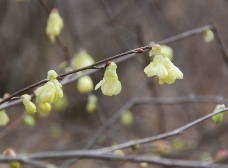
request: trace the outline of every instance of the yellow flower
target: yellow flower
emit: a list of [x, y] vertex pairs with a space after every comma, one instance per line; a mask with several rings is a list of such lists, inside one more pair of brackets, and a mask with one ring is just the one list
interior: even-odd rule
[[71, 64], [72, 64], [72, 67], [76, 69], [77, 69], [88, 66], [94, 63], [94, 61], [92, 57], [84, 50], [81, 50], [79, 53], [75, 54]]
[[162, 54], [163, 54], [168, 58], [171, 60], [172, 60], [173, 56], [173, 49], [170, 47], [166, 45], [161, 45]]
[[41, 103], [47, 102], [51, 104], [52, 103], [55, 101], [55, 86], [53, 82], [51, 81], [47, 82], [44, 86], [39, 87], [35, 92], [35, 93], [37, 97], [38, 102]]
[[118, 79], [118, 77], [116, 73], [117, 66], [116, 64], [112, 62], [106, 69], [103, 80], [102, 80], [96, 85], [95, 90], [96, 90], [100, 87], [101, 87], [102, 93], [105, 95], [110, 96], [119, 94], [122, 88], [121, 84]]
[[21, 96], [23, 104], [24, 104], [26, 111], [30, 114], [34, 114], [36, 112], [36, 108], [35, 104], [30, 101], [31, 100], [31, 96], [27, 94]]
[[9, 123], [9, 118], [5, 111], [6, 110], [1, 110], [0, 113], [0, 126], [4, 126], [7, 125], [8, 121]]
[[43, 103], [39, 103], [39, 111], [45, 113], [50, 112], [52, 108], [50, 103], [45, 102]]
[[153, 60], [144, 70], [148, 77], [154, 76], [154, 75], [158, 76], [159, 80], [159, 84], [163, 84], [165, 82], [169, 84], [174, 83], [176, 79], [183, 79], [183, 74], [167, 57], [161, 54], [160, 55], [161, 48], [159, 48], [159, 45], [155, 45], [156, 47], [153, 46], [153, 49], [151, 50], [154, 50], [152, 54], [159, 54], [155, 56]]
[[62, 85], [59, 82], [56, 78], [58, 76], [56, 72], [52, 70], [51, 69], [48, 73], [47, 79], [50, 80], [50, 81], [45, 84], [45, 85], [38, 88], [35, 92], [35, 95], [36, 93], [38, 103], [44, 103], [46, 102], [51, 104], [55, 102], [58, 99], [63, 97]]
[[80, 78], [77, 83], [77, 88], [80, 93], [85, 93], [93, 90], [94, 88], [93, 82], [91, 78], [88, 76], [84, 76]]
[[56, 37], [59, 35], [63, 27], [64, 26], [63, 21], [60, 15], [59, 16], [59, 12], [58, 9], [53, 9], [50, 14], [47, 22], [46, 32], [48, 39], [52, 42], [54, 42]]

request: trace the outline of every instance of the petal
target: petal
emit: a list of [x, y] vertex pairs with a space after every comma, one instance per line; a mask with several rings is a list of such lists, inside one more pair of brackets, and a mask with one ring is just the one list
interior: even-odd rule
[[121, 91], [122, 87], [120, 82], [118, 81], [116, 85], [116, 90], [114, 94], [115, 95], [119, 94]]
[[95, 86], [95, 90], [97, 90], [100, 86], [101, 88], [101, 84], [102, 86], [105, 81], [104, 79], [102, 80]]

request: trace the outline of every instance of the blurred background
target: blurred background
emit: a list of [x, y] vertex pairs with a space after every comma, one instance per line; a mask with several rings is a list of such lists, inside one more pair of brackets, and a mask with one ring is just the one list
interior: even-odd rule
[[[213, 21], [218, 25], [223, 40], [227, 47], [228, 41], [227, 31], [228, 1], [224, 0], [217, 1], [213, 0], [174, 0], [170, 1], [162, 0], [114, 0], [63, 0], [44, 0], [50, 9], [58, 8], [64, 21], [64, 27], [59, 38], [67, 48], [71, 58], [83, 48], [96, 61], [148, 44], [152, 41], [158, 41], [201, 26], [209, 24]], [[68, 104], [66, 108], [61, 111], [54, 109], [46, 118], [35, 114], [36, 124], [33, 128], [23, 124], [23, 104], [7, 109], [10, 119], [9, 124], [5, 127], [0, 128], [0, 148], [2, 152], [9, 147], [14, 148], [17, 153], [32, 152], [58, 151], [83, 149], [92, 138], [95, 131], [103, 124], [96, 112], [102, 113], [103, 122], [110, 117], [127, 102], [132, 98], [136, 90], [144, 80], [146, 76], [143, 71], [144, 67], [149, 64], [148, 57], [148, 52], [119, 63], [117, 71], [122, 85], [122, 91], [119, 95], [110, 97], [102, 95], [100, 89], [92, 92], [98, 97], [99, 109], [91, 114], [86, 111], [86, 106], [88, 94], [80, 94], [76, 88], [76, 81], [63, 88]], [[57, 44], [52, 44], [47, 41], [45, 31], [48, 16], [39, 1], [30, 1], [0, 0], [0, 94], [2, 98], [5, 93], [13, 93], [29, 85], [46, 78], [47, 71], [52, 69], [59, 73], [63, 73], [58, 65], [65, 60], [64, 54]], [[173, 62], [184, 74], [184, 80], [178, 80], [172, 85], [164, 84], [159, 86], [157, 77], [149, 78], [147, 85], [142, 91], [141, 96], [162, 97], [170, 97], [194, 95], [199, 96], [218, 96], [227, 97], [228, 68], [224, 61], [222, 54], [216, 41], [205, 43], [202, 34], [168, 44], [173, 48], [174, 54]], [[169, 105], [156, 104], [138, 105], [130, 109], [133, 115], [133, 120], [127, 125], [119, 121], [106, 131], [97, 141], [93, 148], [98, 148], [125, 142], [130, 140], [143, 138], [170, 131], [213, 111], [217, 103], [189, 103]], [[157, 154], [166, 157], [184, 159], [207, 159], [214, 158], [217, 152], [227, 149], [227, 118], [221, 124], [215, 125], [210, 119], [186, 131], [183, 135], [155, 143], [143, 145], [138, 151], [126, 150], [126, 154]], [[76, 162], [70, 167], [121, 167], [126, 168], [130, 167], [137, 168], [139, 164], [134, 164], [118, 162], [96, 161], [87, 159]], [[98, 83], [103, 77], [104, 70], [91, 74], [94, 84]], [[164, 150], [169, 150], [164, 154], [158, 153], [157, 148]], [[63, 161], [53, 162], [60, 166]], [[151, 165], [148, 167], [163, 167]]]

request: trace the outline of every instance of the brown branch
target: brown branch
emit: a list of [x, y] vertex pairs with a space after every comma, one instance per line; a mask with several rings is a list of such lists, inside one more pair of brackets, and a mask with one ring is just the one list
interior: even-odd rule
[[217, 42], [219, 48], [223, 56], [223, 58], [227, 66], [228, 66], [228, 54], [225, 44], [222, 39], [221, 34], [220, 36], [220, 32], [218, 28], [218, 25], [214, 24], [214, 29], [213, 29], [215, 34], [215, 38]]
[[[60, 74], [57, 78], [60, 80], [61, 78], [71, 74], [77, 73], [77, 72], [89, 69], [96, 69], [95, 67], [108, 61], [120, 58], [119, 62], [123, 61], [127, 58], [128, 58], [129, 58], [146, 51], [147, 50], [151, 49], [151, 46], [145, 46], [143, 47], [142, 47], [125, 52], [108, 58], [104, 59], [93, 64], [89, 66], [84, 67], [79, 69], [74, 70], [67, 73]], [[172, 37], [156, 42], [159, 44], [165, 44], [169, 43], [185, 38], [202, 33], [209, 29], [213, 29], [215, 27], [212, 25], [208, 25], [206, 26], [205, 26], [191, 30], [188, 31]], [[10, 100], [14, 97], [19, 95], [24, 92], [30, 89], [34, 88], [47, 82], [47, 80], [46, 79], [41, 81], [27, 87], [17, 92], [16, 92], [9, 97], [5, 99], [3, 99], [0, 103], [0, 105]], [[79, 78], [75, 77], [74, 79], [70, 79], [69, 82], [72, 82]], [[94, 70], [93, 72], [89, 72], [91, 73], [95, 72]], [[68, 84], [68, 82], [64, 83], [67, 84]], [[1, 110], [1, 106], [0, 108]]]

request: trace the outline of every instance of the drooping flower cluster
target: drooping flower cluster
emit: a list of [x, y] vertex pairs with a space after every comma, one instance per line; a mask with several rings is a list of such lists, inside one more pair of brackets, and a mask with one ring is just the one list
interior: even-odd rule
[[154, 75], [158, 76], [159, 80], [159, 84], [167, 83], [170, 84], [174, 83], [176, 79], [183, 79], [183, 73], [167, 58], [162, 52], [161, 46], [159, 45], [154, 45], [152, 48], [152, 49], [149, 54], [150, 56], [154, 56], [153, 60], [144, 70], [148, 77], [154, 76]]
[[58, 100], [58, 99], [63, 97], [62, 85], [59, 82], [56, 78], [58, 76], [56, 72], [53, 70], [49, 70], [48, 73], [47, 79], [49, 80], [45, 85], [38, 88], [35, 92], [35, 93], [37, 97], [37, 101], [39, 105], [39, 110], [42, 112], [49, 112], [51, 109], [51, 104]]
[[27, 94], [21, 96], [23, 104], [24, 104], [26, 111], [30, 114], [34, 114], [36, 112], [36, 108], [35, 104], [31, 102], [31, 96]]
[[100, 87], [101, 87], [102, 93], [105, 95], [110, 96], [119, 94], [122, 88], [121, 84], [118, 79], [118, 77], [116, 73], [117, 65], [113, 62], [109, 62], [109, 64], [106, 68], [106, 69], [103, 80], [102, 80], [95, 86], [95, 90], [96, 90]]
[[48, 18], [46, 30], [46, 34], [48, 38], [49, 41], [51, 42], [55, 42], [56, 37], [59, 35], [63, 27], [64, 26], [63, 21], [59, 13], [59, 10], [55, 8], [56, 9], [52, 9], [51, 13], [50, 13]]

